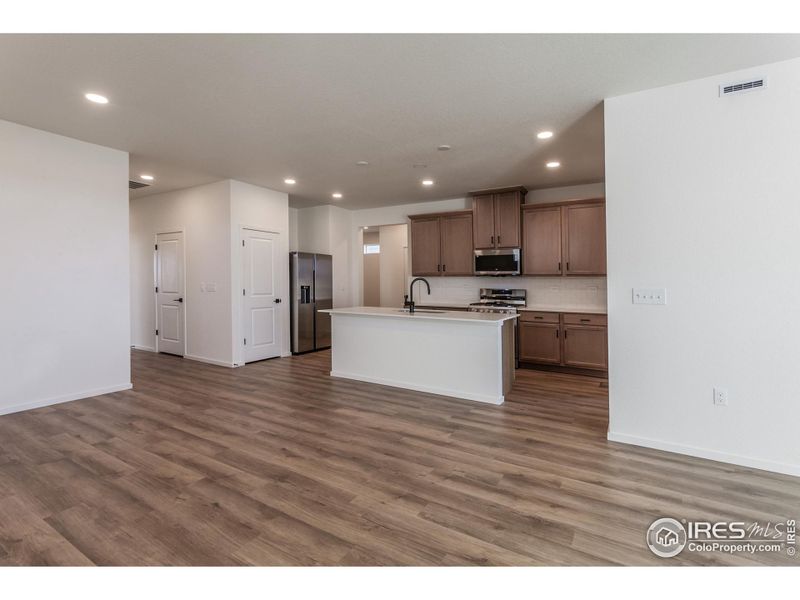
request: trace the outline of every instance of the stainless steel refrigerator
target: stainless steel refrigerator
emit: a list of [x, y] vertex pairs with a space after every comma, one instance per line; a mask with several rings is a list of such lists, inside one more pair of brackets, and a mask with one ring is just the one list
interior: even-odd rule
[[328, 348], [331, 346], [331, 318], [329, 314], [319, 312], [319, 310], [332, 308], [332, 256], [328, 255], [302, 252], [290, 252], [290, 263], [291, 321], [292, 326], [291, 351], [295, 354]]

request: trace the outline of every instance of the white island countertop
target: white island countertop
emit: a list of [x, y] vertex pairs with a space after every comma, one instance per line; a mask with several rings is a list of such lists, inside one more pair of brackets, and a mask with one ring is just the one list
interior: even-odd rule
[[348, 307], [322, 310], [318, 311], [336, 315], [348, 315], [368, 317], [380, 317], [421, 321], [431, 320], [440, 321], [467, 322], [480, 324], [499, 325], [505, 321], [518, 318], [517, 314], [505, 314], [453, 311], [445, 311], [425, 309], [417, 309], [413, 314], [400, 308], [378, 307]]

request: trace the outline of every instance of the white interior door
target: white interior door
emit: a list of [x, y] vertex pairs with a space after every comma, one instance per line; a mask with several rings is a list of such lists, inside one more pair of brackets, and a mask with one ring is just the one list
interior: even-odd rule
[[280, 356], [281, 312], [278, 308], [283, 299], [276, 295], [277, 256], [276, 251], [278, 234], [248, 229], [243, 229], [243, 290], [242, 301], [244, 362], [251, 362]]
[[185, 339], [184, 320], [185, 303], [184, 244], [182, 232], [158, 234], [156, 244], [155, 278], [156, 282], [156, 315], [157, 351], [183, 356], [185, 352]]

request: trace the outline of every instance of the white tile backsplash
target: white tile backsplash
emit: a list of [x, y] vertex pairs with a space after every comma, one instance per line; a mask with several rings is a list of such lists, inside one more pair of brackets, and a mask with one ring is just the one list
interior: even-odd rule
[[557, 307], [567, 309], [592, 308], [605, 309], [607, 305], [607, 290], [606, 277], [433, 277], [427, 278], [431, 286], [431, 295], [424, 294], [424, 284], [415, 284], [415, 301], [422, 305], [426, 301], [440, 303], [466, 304], [478, 300], [480, 288], [510, 288], [527, 289], [527, 306], [538, 306]]

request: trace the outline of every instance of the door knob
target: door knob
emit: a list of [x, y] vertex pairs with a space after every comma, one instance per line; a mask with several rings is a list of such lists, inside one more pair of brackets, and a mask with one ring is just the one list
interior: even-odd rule
[[175, 300], [172, 301], [177, 302], [183, 303], [183, 298], [179, 298]]
[[275, 300], [274, 298], [274, 303], [281, 303], [282, 300], [280, 298], [276, 298]]

